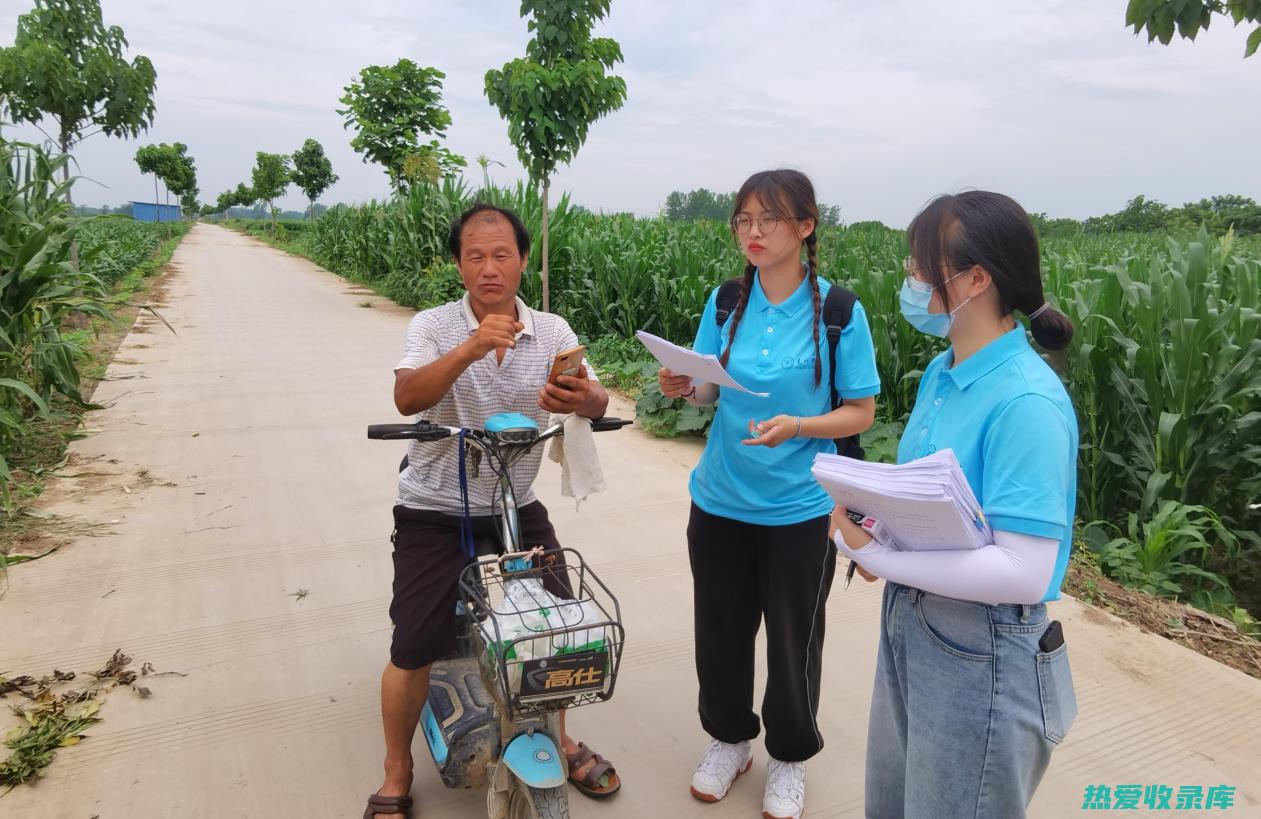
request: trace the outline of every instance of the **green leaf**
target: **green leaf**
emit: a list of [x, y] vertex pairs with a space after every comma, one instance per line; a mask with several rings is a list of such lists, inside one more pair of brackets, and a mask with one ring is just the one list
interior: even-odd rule
[[1253, 56], [1261, 45], [1261, 26], [1258, 26], [1249, 36], [1247, 40], [1244, 57], [1247, 58]]
[[28, 385], [20, 381], [8, 378], [0, 378], [0, 387], [6, 387], [17, 391], [23, 394], [35, 404], [41, 415], [45, 415], [49, 412], [47, 405], [41, 397]]

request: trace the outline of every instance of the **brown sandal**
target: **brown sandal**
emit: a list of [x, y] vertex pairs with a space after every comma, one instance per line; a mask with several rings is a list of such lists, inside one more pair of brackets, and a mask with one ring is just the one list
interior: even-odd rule
[[[612, 764], [601, 755], [592, 751], [585, 744], [580, 742], [576, 754], [566, 754], [569, 773], [569, 781], [584, 795], [594, 799], [604, 799], [612, 796], [620, 790], [621, 782]], [[575, 778], [575, 773], [593, 762], [590, 768], [581, 778]], [[600, 786], [600, 780], [607, 776], [607, 785]]]
[[408, 816], [413, 804], [413, 799], [409, 796], [385, 796], [374, 794], [367, 799], [367, 807], [362, 819], [372, 819], [378, 815], [397, 815]]

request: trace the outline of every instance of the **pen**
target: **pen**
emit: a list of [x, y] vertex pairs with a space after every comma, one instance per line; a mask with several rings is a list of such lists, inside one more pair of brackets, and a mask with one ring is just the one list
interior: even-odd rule
[[[863, 527], [865, 521], [869, 519], [863, 514], [847, 509], [846, 512], [850, 520], [858, 526]], [[844, 588], [848, 589], [857, 568], [857, 562], [851, 559], [846, 572]]]

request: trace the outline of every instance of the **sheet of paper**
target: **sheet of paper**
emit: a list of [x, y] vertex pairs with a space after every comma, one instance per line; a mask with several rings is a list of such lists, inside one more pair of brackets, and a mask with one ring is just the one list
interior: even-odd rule
[[721, 387], [728, 387], [761, 397], [768, 397], [769, 393], [754, 392], [736, 382], [725, 370], [716, 356], [697, 353], [644, 331], [637, 331], [636, 336], [656, 359], [666, 368], [677, 374], [691, 376], [697, 383], [711, 383]]

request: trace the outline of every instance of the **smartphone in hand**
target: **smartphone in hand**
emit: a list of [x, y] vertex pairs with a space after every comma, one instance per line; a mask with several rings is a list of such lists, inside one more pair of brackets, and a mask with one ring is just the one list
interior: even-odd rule
[[583, 344], [570, 349], [563, 351], [556, 356], [548, 379], [548, 383], [556, 383], [559, 376], [578, 376], [587, 349]]

